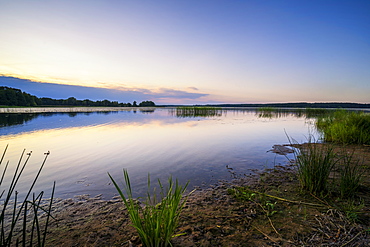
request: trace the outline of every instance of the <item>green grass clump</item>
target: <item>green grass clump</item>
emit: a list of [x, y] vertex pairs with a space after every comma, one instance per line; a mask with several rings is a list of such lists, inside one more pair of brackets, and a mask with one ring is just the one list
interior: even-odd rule
[[345, 144], [370, 144], [370, 114], [362, 112], [353, 112], [342, 110], [338, 110], [333, 113], [326, 116], [318, 118], [316, 125], [317, 129], [323, 134], [323, 139], [328, 142], [331, 142]]
[[[361, 184], [363, 173], [363, 165], [360, 158], [355, 157], [355, 150], [348, 152], [348, 148], [336, 146], [333, 144], [328, 143], [324, 144], [312, 142], [312, 138], [309, 138], [308, 143], [299, 146], [299, 149], [294, 149], [294, 154], [297, 166], [298, 176], [302, 189], [316, 195], [323, 195], [328, 192], [332, 192], [339, 193], [343, 199], [353, 197]], [[329, 190], [328, 186], [329, 184], [333, 185]]]
[[[42, 163], [35, 177], [23, 199], [19, 200], [19, 194], [16, 190], [16, 186], [20, 182], [22, 174], [31, 156], [31, 152], [26, 154], [24, 149], [19, 160], [8, 187], [4, 188], [4, 179], [9, 165], [9, 161], [5, 164], [0, 181], [0, 225], [1, 229], [0, 234], [0, 246], [36, 246], [40, 247], [45, 246], [48, 226], [55, 187], [55, 182], [53, 187], [52, 194], [49, 205], [45, 208], [41, 207], [41, 203], [44, 192], [40, 192], [37, 196], [32, 191], [34, 186], [39, 176], [49, 154], [49, 152], [45, 154], [45, 158]], [[0, 160], [0, 165], [2, 165], [8, 147], [7, 145]], [[46, 213], [47, 215], [45, 220], [41, 221], [40, 217], [42, 213]], [[29, 199], [32, 193], [32, 199]]]
[[339, 174], [340, 172], [339, 187], [340, 193], [343, 198], [349, 198], [354, 196], [359, 187], [362, 180], [364, 170], [360, 159], [355, 159], [354, 156], [354, 151], [351, 153], [346, 153], [340, 161]]
[[333, 169], [338, 160], [336, 159], [333, 146], [328, 144], [322, 145], [312, 142], [312, 138], [309, 138], [307, 143], [299, 149], [302, 150], [295, 149], [294, 153], [297, 164], [298, 172], [298, 177], [302, 188], [309, 192], [317, 195], [322, 194], [326, 192], [330, 173]]
[[178, 225], [179, 216], [186, 201], [187, 200], [182, 198], [188, 184], [188, 182], [184, 187], [179, 185], [177, 179], [174, 183], [171, 176], [168, 180], [169, 184], [166, 190], [158, 179], [158, 183], [160, 188], [160, 201], [157, 201], [156, 191], [151, 196], [150, 187], [150, 177], [148, 174], [148, 190], [146, 199], [144, 202], [144, 206], [141, 206], [139, 202], [133, 198], [131, 184], [127, 170], [124, 170], [125, 189], [126, 196], [110, 174], [108, 174], [121, 197], [128, 211], [130, 219], [133, 225], [136, 229], [143, 245], [149, 247], [154, 247], [171, 246], [171, 239], [182, 234], [174, 235], [176, 229]]

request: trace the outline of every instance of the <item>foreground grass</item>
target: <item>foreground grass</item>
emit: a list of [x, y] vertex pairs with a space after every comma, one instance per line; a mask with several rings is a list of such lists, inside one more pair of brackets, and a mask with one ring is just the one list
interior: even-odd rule
[[151, 247], [163, 247], [171, 245], [171, 239], [176, 236], [174, 234], [177, 227], [180, 214], [187, 199], [183, 200], [183, 195], [186, 189], [187, 183], [184, 187], [179, 185], [177, 179], [174, 183], [171, 176], [168, 181], [169, 186], [166, 190], [158, 179], [158, 183], [160, 190], [160, 200], [158, 200], [155, 189], [152, 193], [150, 186], [150, 178], [148, 175], [148, 189], [147, 196], [144, 202], [144, 206], [141, 206], [139, 201], [135, 200], [132, 195], [132, 188], [127, 170], [124, 170], [125, 189], [126, 196], [113, 178], [109, 175], [124, 203], [128, 211], [131, 220], [144, 246]]
[[[45, 153], [45, 157], [34, 179], [31, 183], [27, 191], [20, 191], [24, 193], [21, 197], [16, 189], [17, 184], [21, 182], [23, 172], [29, 161], [32, 152], [27, 153], [23, 150], [10, 182], [8, 186], [5, 186], [4, 178], [7, 178], [6, 174], [9, 167], [9, 161], [4, 163], [4, 158], [8, 147], [7, 145], [0, 160], [0, 165], [4, 166], [0, 182], [0, 199], [1, 203], [0, 208], [0, 246], [36, 246], [41, 247], [46, 245], [46, 238], [53, 199], [55, 187], [55, 182], [52, 190], [52, 194], [48, 205], [44, 209], [41, 205], [42, 198], [44, 193], [43, 191], [38, 194], [33, 193], [33, 188], [44, 166], [49, 153]], [[46, 212], [46, 219], [40, 220], [40, 215], [44, 214]]]

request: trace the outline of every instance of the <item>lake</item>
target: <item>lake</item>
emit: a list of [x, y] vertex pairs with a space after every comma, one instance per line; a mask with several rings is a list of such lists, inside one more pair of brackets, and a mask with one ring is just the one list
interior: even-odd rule
[[[189, 190], [196, 186], [205, 188], [222, 180], [232, 179], [234, 173], [241, 176], [253, 173], [255, 169], [271, 168], [275, 165], [286, 164], [288, 160], [284, 155], [279, 155], [269, 151], [274, 144], [289, 144], [287, 135], [300, 142], [305, 142], [309, 133], [313, 134], [313, 120], [300, 115], [290, 114], [280, 114], [276, 116], [260, 117], [256, 111], [239, 109], [223, 110], [217, 115], [206, 117], [187, 117], [175, 115], [173, 109], [165, 108], [158, 108], [144, 111], [128, 109], [123, 111], [87, 112], [0, 113], [0, 147], [3, 151], [8, 143], [9, 146], [4, 159], [10, 163], [5, 181], [9, 181], [23, 149], [33, 152], [17, 190], [24, 191], [32, 180], [42, 162], [45, 153], [51, 151], [35, 188], [36, 191], [45, 190], [46, 195], [50, 194], [53, 182], [56, 181], [56, 197], [67, 198], [83, 194], [94, 196], [102, 194], [103, 198], [108, 199], [117, 194], [108, 176], [108, 171], [121, 185], [123, 181], [123, 168], [128, 170], [133, 188], [136, 196], [142, 195], [146, 190], [148, 172], [154, 182], [158, 178], [164, 181], [171, 175], [183, 184], [190, 180]], [[291, 153], [288, 158], [293, 158]]]

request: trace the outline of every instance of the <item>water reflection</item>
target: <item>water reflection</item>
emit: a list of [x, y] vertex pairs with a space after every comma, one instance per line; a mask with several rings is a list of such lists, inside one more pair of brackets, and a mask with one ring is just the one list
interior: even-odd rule
[[[106, 121], [108, 118], [102, 118], [98, 116], [106, 116], [111, 115], [110, 119], [116, 114], [122, 113], [126, 113], [130, 114], [131, 110], [127, 110], [123, 112], [115, 111], [99, 111], [95, 112], [91, 111], [83, 112], [53, 112], [31, 113], [0, 113], [0, 136], [2, 135], [17, 134], [23, 132], [32, 131], [36, 131], [42, 129], [46, 129], [61, 128], [79, 126], [84, 126], [88, 124], [95, 125]], [[155, 109], [140, 109], [139, 111], [133, 110], [132, 111], [134, 113], [150, 114], [155, 112]], [[6, 127], [10, 127], [13, 126], [11, 129]], [[78, 116], [84, 116], [79, 118]]]
[[81, 194], [102, 195], [106, 198], [113, 196], [116, 192], [107, 175], [107, 171], [118, 181], [122, 180], [122, 169], [127, 168], [137, 195], [145, 192], [148, 172], [153, 179], [159, 178], [165, 182], [170, 173], [183, 184], [190, 180], [189, 188], [216, 183], [220, 179], [230, 179], [231, 176], [226, 166], [233, 168], [234, 173], [249, 174], [252, 169], [261, 169], [287, 162], [286, 157], [267, 152], [273, 145], [288, 143], [286, 132], [298, 141], [304, 140], [308, 127], [304, 120], [291, 116], [272, 119], [258, 118], [255, 111], [224, 111], [212, 117], [194, 117], [188, 118], [173, 116], [169, 109], [158, 109], [154, 112], [127, 112], [60, 114], [42, 114], [23, 124], [0, 128], [0, 148], [10, 144], [5, 160], [16, 162], [21, 150], [26, 147], [33, 151], [33, 157], [24, 177], [32, 177], [45, 152], [50, 151], [49, 159], [37, 184], [39, 190], [49, 188], [53, 181], [57, 181], [56, 196], [65, 198]]
[[2, 127], [6, 127], [14, 125], [20, 125], [32, 120], [33, 119], [37, 117], [36, 115], [32, 114], [0, 114], [0, 128]]
[[147, 110], [140, 110], [141, 113], [147, 114], [151, 114], [155, 112], [155, 109], [149, 109]]
[[[261, 108], [243, 109], [235, 108], [225, 109], [213, 107], [179, 107], [168, 109], [169, 115], [181, 118], [210, 117], [220, 117], [228, 113], [233, 112], [243, 113], [244, 112], [252, 112], [261, 118], [282, 118], [291, 116], [299, 118], [315, 118], [321, 115], [326, 114], [332, 110], [324, 109], [295, 109], [273, 108]], [[87, 112], [55, 112], [33, 113], [0, 113], [0, 127], [7, 127], [15, 125], [22, 125], [38, 118], [50, 118], [58, 116], [62, 118], [66, 116], [73, 118], [82, 115], [86, 116], [95, 115], [104, 115], [119, 114], [119, 111], [96, 111], [98, 112], [89, 111]], [[153, 114], [156, 109], [139, 109], [139, 111], [133, 109], [131, 113]], [[130, 110], [125, 112], [131, 112]]]

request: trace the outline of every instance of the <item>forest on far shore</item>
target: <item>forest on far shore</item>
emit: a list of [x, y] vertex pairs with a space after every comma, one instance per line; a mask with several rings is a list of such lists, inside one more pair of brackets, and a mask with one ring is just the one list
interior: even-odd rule
[[19, 89], [9, 87], [1, 86], [0, 89], [0, 106], [29, 106], [27, 107], [35, 106], [93, 106], [116, 107], [136, 107], [155, 106], [155, 103], [151, 101], [144, 101], [138, 104], [135, 100], [132, 104], [130, 103], [120, 103], [117, 101], [101, 100], [103, 101], [93, 101], [88, 99], [80, 100], [73, 97], [69, 97], [68, 99], [55, 99], [44, 97], [40, 98], [36, 96], [23, 92]]

